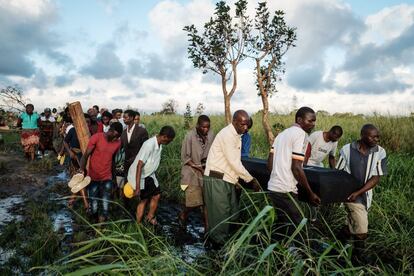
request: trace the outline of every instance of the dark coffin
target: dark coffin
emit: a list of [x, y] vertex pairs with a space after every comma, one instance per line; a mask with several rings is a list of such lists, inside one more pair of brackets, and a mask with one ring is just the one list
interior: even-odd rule
[[[361, 187], [360, 183], [351, 175], [343, 171], [333, 169], [305, 166], [304, 169], [305, 174], [312, 189], [321, 199], [322, 203], [346, 202], [349, 195]], [[243, 158], [242, 162], [244, 166], [249, 172], [253, 176], [257, 179], [264, 189], [267, 190], [267, 185], [270, 177], [270, 173], [267, 169], [267, 160], [255, 158]], [[307, 201], [308, 197], [305, 190], [298, 184], [298, 195], [300, 200]]]

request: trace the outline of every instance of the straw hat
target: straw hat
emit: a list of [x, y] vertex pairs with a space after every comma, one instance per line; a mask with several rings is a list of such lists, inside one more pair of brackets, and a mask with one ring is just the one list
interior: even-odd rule
[[69, 188], [73, 188], [76, 184], [80, 182], [84, 179], [84, 175], [82, 173], [78, 173], [74, 175], [73, 175], [71, 179], [68, 183]]
[[128, 181], [124, 186], [123, 190], [125, 197], [130, 198], [132, 198], [134, 194], [134, 191], [130, 183]]
[[87, 176], [80, 182], [79, 182], [76, 184], [71, 188], [71, 192], [75, 194], [76, 193], [77, 193], [84, 188], [90, 184], [91, 180], [92, 179], [88, 176]]

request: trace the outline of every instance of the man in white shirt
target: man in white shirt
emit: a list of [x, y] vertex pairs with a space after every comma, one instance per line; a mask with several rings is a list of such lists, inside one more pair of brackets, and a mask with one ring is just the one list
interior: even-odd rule
[[308, 193], [310, 202], [314, 204], [320, 204], [320, 199], [311, 189], [303, 170], [303, 164], [308, 135], [315, 125], [316, 119], [316, 114], [310, 107], [301, 107], [297, 112], [295, 116], [295, 124], [282, 132], [276, 137], [269, 155], [268, 162], [268, 167], [272, 169], [268, 184], [269, 196], [277, 213], [277, 222], [281, 224], [283, 235], [291, 236], [302, 219], [302, 214], [296, 202], [298, 190], [296, 184], [302, 185]]
[[150, 202], [149, 210], [146, 219], [147, 222], [153, 225], [158, 225], [155, 216], [161, 192], [158, 181], [155, 174], [160, 162], [162, 149], [163, 145], [169, 144], [175, 137], [175, 130], [170, 126], [163, 126], [160, 131], [159, 134], [145, 141], [134, 161], [129, 168], [127, 180], [135, 191], [134, 196], [140, 196], [141, 201], [138, 203], [136, 214], [137, 222], [141, 223], [147, 203]]
[[307, 153], [310, 152], [310, 155], [305, 157], [304, 165], [307, 165], [320, 167], [324, 167], [322, 162], [329, 154], [329, 168], [335, 168], [336, 162], [335, 158], [337, 147], [338, 141], [342, 135], [343, 131], [341, 127], [336, 125], [332, 127], [329, 131], [316, 131], [312, 133], [309, 137], [309, 142], [308, 146]]
[[234, 113], [232, 123], [220, 131], [213, 142], [209, 151], [206, 163], [203, 180], [203, 191], [204, 199], [207, 211], [207, 229], [210, 239], [216, 244], [224, 244], [230, 236], [230, 222], [236, 220], [238, 211], [239, 211], [235, 188], [238, 183], [239, 178], [254, 185], [259, 185], [256, 179], [251, 176], [241, 163], [241, 135], [247, 131], [250, 119], [248, 113], [243, 110], [239, 110]]

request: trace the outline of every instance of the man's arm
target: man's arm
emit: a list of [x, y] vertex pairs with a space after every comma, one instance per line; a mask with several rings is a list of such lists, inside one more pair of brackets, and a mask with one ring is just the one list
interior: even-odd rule
[[142, 172], [142, 168], [144, 165], [143, 161], [141, 160], [139, 160], [137, 165], [136, 176], [136, 186], [134, 194], [134, 196], [139, 196], [140, 192], [140, 183]]
[[273, 167], [273, 163], [274, 151], [273, 147], [272, 147], [269, 153], [267, 163], [267, 168], [269, 172], [272, 172]]
[[303, 162], [303, 164], [304, 166], [308, 164], [307, 163], [311, 155], [312, 147], [311, 143], [308, 143], [305, 153], [305, 158]]
[[88, 147], [85, 153], [84, 155], [83, 153], [80, 163], [80, 169], [83, 174], [86, 170], [86, 167], [87, 161], [89, 157], [92, 153], [94, 149], [95, 148], [90, 148]]
[[300, 160], [292, 159], [292, 164], [291, 169], [293, 174], [295, 178], [299, 183], [301, 185], [307, 190], [309, 197], [309, 199], [311, 203], [319, 205], [321, 201], [319, 197], [312, 191], [308, 182], [305, 174], [303, 170], [302, 163], [304, 163]]
[[183, 142], [182, 141], [181, 153], [181, 157], [183, 164], [183, 165], [187, 165], [203, 174], [204, 173], [202, 168], [201, 165], [196, 165], [192, 159], [192, 140], [190, 135], [186, 135], [186, 136]]
[[330, 155], [329, 156], [329, 165], [331, 169], [334, 169], [336, 166], [336, 160], [334, 156]]
[[349, 202], [354, 202], [358, 196], [359, 196], [373, 188], [379, 183], [380, 177], [381, 176], [375, 175], [370, 178], [361, 189], [353, 193], [347, 198]]

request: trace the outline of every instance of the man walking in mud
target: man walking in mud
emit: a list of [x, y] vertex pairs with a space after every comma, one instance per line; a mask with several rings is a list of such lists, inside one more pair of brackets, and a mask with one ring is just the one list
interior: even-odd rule
[[241, 163], [241, 135], [247, 131], [249, 124], [250, 118], [247, 112], [243, 110], [239, 110], [234, 113], [232, 123], [220, 131], [215, 137], [208, 155], [203, 180], [203, 188], [205, 204], [207, 209], [208, 237], [213, 244], [217, 245], [221, 245], [225, 243], [231, 234], [231, 223], [237, 220], [239, 210], [235, 187], [237, 186], [239, 177], [253, 186], [259, 186], [257, 180], [251, 176]]
[[[123, 130], [122, 124], [118, 122], [111, 123], [111, 125], [107, 133], [100, 132], [92, 135], [89, 141], [87, 149], [81, 160], [81, 172], [85, 173], [87, 161], [90, 157], [89, 167], [87, 173], [91, 178], [91, 182], [88, 187], [91, 213], [94, 216], [98, 215], [99, 223], [108, 220], [109, 203], [108, 202], [110, 198], [112, 187], [112, 163], [114, 154], [121, 148], [121, 142], [119, 139], [122, 134]], [[98, 213], [98, 200], [102, 203], [102, 210]]]
[[[128, 174], [128, 171], [131, 165], [134, 161], [143, 144], [148, 138], [148, 133], [146, 129], [141, 127], [137, 124], [136, 125], [134, 121], [136, 114], [136, 112], [132, 110], [126, 110], [123, 115], [123, 120], [126, 126], [125, 130], [121, 136], [122, 147], [124, 151], [123, 172], [123, 176], [120, 184], [119, 182], [118, 184], [121, 191]], [[124, 197], [124, 202], [128, 211], [132, 211], [132, 204], [133, 200]]]
[[181, 170], [181, 185], [185, 192], [185, 205], [182, 211], [179, 215], [179, 221], [182, 227], [186, 225], [189, 213], [197, 208], [200, 208], [204, 216], [204, 222], [205, 230], [207, 230], [207, 219], [204, 204], [202, 188], [203, 186], [203, 177], [207, 156], [214, 138], [214, 134], [210, 127], [210, 121], [209, 117], [205, 115], [198, 116], [198, 118], [196, 127], [188, 132], [182, 143], [181, 152], [182, 169]]
[[146, 206], [149, 202], [149, 210], [146, 218], [146, 222], [154, 226], [158, 224], [155, 215], [160, 197], [161, 191], [160, 186], [156, 177], [155, 173], [158, 168], [161, 158], [161, 153], [164, 145], [169, 144], [175, 137], [175, 130], [170, 126], [165, 126], [161, 128], [160, 133], [145, 141], [134, 161], [131, 165], [128, 172], [128, 181], [134, 190], [134, 196], [140, 196], [140, 201], [137, 207], [136, 215], [137, 223], [141, 223], [143, 218]]

